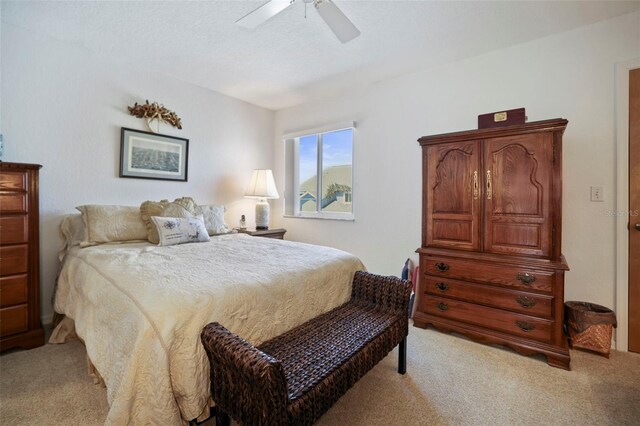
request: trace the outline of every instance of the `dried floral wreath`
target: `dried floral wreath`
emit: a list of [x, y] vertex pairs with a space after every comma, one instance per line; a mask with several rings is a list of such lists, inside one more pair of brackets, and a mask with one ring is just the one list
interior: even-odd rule
[[156, 132], [151, 127], [151, 123], [154, 119], [158, 122], [163, 121], [179, 129], [182, 129], [181, 120], [175, 112], [169, 110], [162, 105], [156, 102], [150, 103], [146, 99], [146, 103], [139, 105], [137, 102], [132, 106], [127, 107], [130, 114], [139, 118], [145, 118], [147, 126], [152, 132]]

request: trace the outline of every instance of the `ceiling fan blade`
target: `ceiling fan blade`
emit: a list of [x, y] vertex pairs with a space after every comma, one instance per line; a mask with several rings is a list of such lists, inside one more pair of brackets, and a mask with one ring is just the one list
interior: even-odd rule
[[295, 2], [295, 0], [271, 0], [236, 21], [236, 24], [249, 29], [253, 29], [279, 13]]
[[315, 0], [314, 4], [321, 17], [342, 43], [346, 43], [359, 36], [360, 32], [358, 29], [334, 3], [330, 0]]

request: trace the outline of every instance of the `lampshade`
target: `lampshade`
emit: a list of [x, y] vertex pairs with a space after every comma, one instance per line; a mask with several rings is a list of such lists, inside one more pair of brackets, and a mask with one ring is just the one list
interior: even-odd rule
[[252, 198], [280, 198], [273, 178], [272, 170], [268, 169], [257, 169], [254, 170], [249, 184], [245, 193], [245, 197]]

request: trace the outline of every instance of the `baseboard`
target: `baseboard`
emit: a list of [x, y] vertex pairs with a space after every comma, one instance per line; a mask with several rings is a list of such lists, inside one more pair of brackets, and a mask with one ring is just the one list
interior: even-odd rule
[[50, 314], [41, 316], [41, 323], [43, 326], [44, 327], [49, 327], [52, 325], [53, 319], [53, 313]]

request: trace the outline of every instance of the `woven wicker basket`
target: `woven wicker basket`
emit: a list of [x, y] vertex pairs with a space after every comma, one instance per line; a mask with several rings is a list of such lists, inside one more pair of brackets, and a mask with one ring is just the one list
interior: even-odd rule
[[613, 326], [610, 324], [600, 324], [591, 326], [581, 333], [577, 333], [569, 326], [569, 335], [572, 348], [578, 348], [590, 350], [601, 354], [609, 359]]
[[567, 329], [570, 343], [572, 348], [584, 349], [596, 352], [608, 358], [610, 354], [611, 343], [613, 328], [616, 324], [615, 314], [608, 308], [595, 304], [584, 302], [565, 302]]

